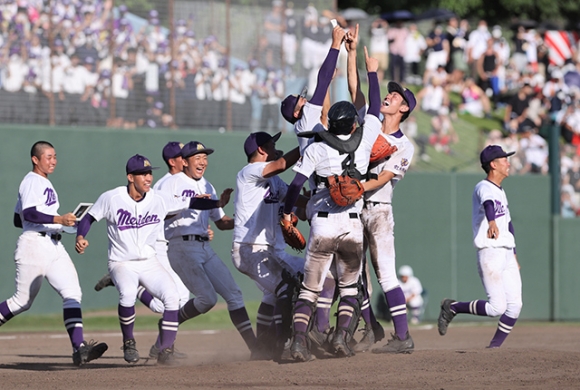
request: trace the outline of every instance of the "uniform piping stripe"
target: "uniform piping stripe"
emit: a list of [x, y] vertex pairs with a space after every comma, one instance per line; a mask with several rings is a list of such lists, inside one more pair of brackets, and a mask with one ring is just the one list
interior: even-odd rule
[[319, 305], [322, 301], [323, 302], [327, 304], [333, 303], [332, 302], [332, 298], [323, 297], [319, 297], [317, 302], [318, 302]]
[[304, 319], [300, 318], [295, 318], [294, 322], [297, 323], [301, 323], [307, 325], [308, 325], [309, 321], [309, 320]]
[[509, 326], [501, 322], [499, 322], [498, 325], [498, 329], [505, 333], [509, 334], [513, 328], [513, 326]]
[[338, 313], [340, 316], [343, 313], [347, 312], [351, 314], [353, 313], [354, 309], [352, 306], [343, 306], [339, 308]]
[[396, 312], [391, 312], [391, 315], [394, 317], [404, 315], [406, 315], [406, 309], [403, 309], [405, 310], [401, 310]]
[[269, 326], [272, 322], [272, 318], [270, 321], [263, 321], [258, 319], [257, 322], [257, 324], [265, 326]]
[[404, 309], [406, 310], [406, 305], [404, 304], [396, 306], [390, 308], [390, 312], [392, 313], [400, 311]]
[[295, 313], [294, 316], [295, 321], [297, 319], [305, 319], [309, 320], [310, 318], [310, 316], [306, 314], [300, 313]]
[[239, 332], [242, 333], [248, 330], [250, 330], [252, 329], [251, 324], [249, 324], [242, 326], [241, 324], [236, 327]]
[[68, 329], [77, 328], [83, 328], [83, 324], [81, 323], [70, 323], [72, 324], [68, 324], [65, 326], [68, 331]]
[[66, 318], [68, 319], [64, 320], [64, 324], [67, 325], [71, 323], [82, 323], [82, 318], [78, 317], [79, 318]]
[[469, 310], [471, 314], [473, 314], [477, 315], [477, 301], [471, 301], [469, 304]]

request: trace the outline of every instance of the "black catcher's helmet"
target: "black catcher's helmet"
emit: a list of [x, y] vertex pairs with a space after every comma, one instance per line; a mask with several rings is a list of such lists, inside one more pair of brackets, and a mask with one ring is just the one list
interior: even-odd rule
[[351, 102], [345, 101], [341, 101], [332, 105], [328, 113], [328, 118], [329, 132], [337, 135], [341, 134], [345, 135], [350, 134], [352, 130], [352, 126], [355, 122], [357, 117], [357, 111], [355, 107]]

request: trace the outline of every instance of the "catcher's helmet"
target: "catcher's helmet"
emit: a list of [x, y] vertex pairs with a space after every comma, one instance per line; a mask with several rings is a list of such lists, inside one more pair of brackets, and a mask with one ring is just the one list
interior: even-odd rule
[[354, 124], [357, 117], [357, 111], [355, 107], [351, 102], [345, 101], [341, 101], [332, 105], [328, 113], [328, 118], [329, 132], [337, 135], [341, 134], [345, 135], [351, 133], [353, 124]]

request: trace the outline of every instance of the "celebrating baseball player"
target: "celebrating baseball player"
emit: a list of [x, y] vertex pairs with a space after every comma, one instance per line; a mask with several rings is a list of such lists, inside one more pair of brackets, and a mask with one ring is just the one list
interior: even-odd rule
[[15, 316], [29, 309], [40, 290], [43, 277], [63, 299], [63, 319], [73, 350], [73, 365], [80, 366], [98, 358], [107, 350], [107, 343], [84, 342], [81, 303], [82, 294], [76, 270], [72, 261], [61, 242], [62, 226], [73, 226], [77, 220], [73, 213], [58, 215], [59, 201], [57, 193], [47, 176], [55, 171], [57, 163], [56, 151], [50, 143], [45, 141], [38, 141], [31, 148], [32, 171], [25, 176], [20, 185], [14, 217], [14, 226], [24, 229], [18, 239], [15, 252], [16, 278], [16, 292], [12, 297], [0, 303], [0, 327]]
[[[249, 162], [237, 175], [234, 204], [235, 208], [235, 219], [232, 250], [232, 260], [237, 269], [255, 281], [263, 296], [257, 315], [257, 334], [261, 358], [270, 359], [271, 352], [268, 338], [273, 316], [285, 307], [287, 286], [284, 286], [282, 275], [284, 270], [290, 271], [300, 269], [302, 265], [286, 264], [285, 259], [278, 255], [277, 245], [281, 230], [279, 221], [281, 202], [286, 195], [287, 185], [277, 175], [292, 166], [299, 159], [299, 149], [295, 148], [281, 157], [276, 149], [275, 144], [280, 137], [281, 133], [272, 136], [264, 132], [257, 132], [249, 135], [244, 144], [244, 150]], [[274, 358], [278, 359], [282, 355], [284, 345], [282, 323], [274, 330], [278, 338]]]
[[83, 254], [89, 243], [85, 238], [93, 222], [106, 218], [109, 243], [109, 255], [108, 269], [115, 286], [119, 292], [119, 302], [118, 311], [123, 337], [124, 359], [131, 364], [140, 361], [133, 333], [135, 317], [135, 302], [139, 285], [143, 285], [152, 295], [163, 302], [164, 310], [159, 334], [160, 342], [158, 360], [159, 364], [174, 364], [173, 346], [178, 328], [178, 319], [179, 299], [177, 289], [171, 276], [156, 258], [155, 244], [163, 230], [163, 221], [167, 215], [172, 215], [188, 207], [194, 207], [199, 209], [220, 207], [229, 200], [229, 194], [217, 202], [205, 199], [180, 197], [170, 197], [151, 189], [153, 167], [147, 158], [138, 154], [131, 157], [126, 164], [128, 186], [121, 186], [103, 193], [97, 200], [87, 215], [80, 222], [77, 230], [76, 247], [77, 252]]
[[[328, 53], [318, 72], [317, 83], [314, 93], [309, 101], [305, 98], [306, 90], [305, 88], [299, 96], [291, 95], [287, 96], [281, 103], [281, 113], [285, 120], [294, 125], [294, 131], [297, 135], [304, 132], [312, 131], [317, 124], [321, 123], [321, 117], [326, 96], [336, 68], [340, 47], [345, 37], [345, 31], [342, 27], [338, 26], [332, 30], [332, 42]], [[300, 153], [302, 154], [307, 145], [312, 141], [308, 138], [298, 137], [298, 141], [300, 148]]]
[[307, 216], [311, 222], [311, 229], [307, 247], [304, 279], [298, 300], [295, 306], [293, 322], [294, 338], [291, 348], [292, 357], [298, 361], [308, 361], [312, 359], [307, 338], [311, 318], [326, 277], [334, 257], [336, 264], [340, 297], [337, 324], [332, 343], [335, 353], [339, 356], [350, 356], [354, 353], [348, 345], [357, 326], [360, 313], [360, 300], [358, 296], [358, 286], [363, 254], [363, 231], [360, 215], [362, 208], [362, 187], [358, 196], [339, 201], [332, 195], [335, 182], [340, 176], [350, 183], [359, 183], [366, 176], [372, 146], [380, 133], [381, 125], [379, 118], [380, 106], [380, 89], [377, 77], [378, 61], [370, 57], [365, 47], [365, 56], [369, 82], [369, 107], [364, 127], [357, 128], [357, 110], [352, 103], [344, 101], [333, 104], [328, 113], [329, 132], [317, 132], [323, 141], [311, 143], [305, 150], [301, 160], [293, 169], [297, 174], [289, 187], [284, 206], [283, 220], [290, 221], [293, 207], [303, 185], [310, 176], [315, 175], [317, 186], [307, 206]]
[[[180, 308], [178, 320], [180, 324], [187, 320], [209, 311], [217, 302], [217, 294], [223, 297], [227, 304], [231, 320], [252, 352], [254, 352], [256, 345], [256, 339], [243, 299], [242, 293], [228, 269], [211, 247], [207, 233], [209, 220], [213, 221], [219, 230], [230, 230], [234, 228], [234, 220], [226, 215], [220, 207], [209, 210], [183, 210], [166, 224], [165, 235], [169, 242], [168, 256], [171, 266], [195, 297]], [[169, 196], [175, 196], [191, 198], [202, 196], [217, 200], [216, 191], [212, 184], [203, 176], [208, 165], [208, 156], [215, 151], [205, 147], [201, 142], [193, 141], [184, 145], [181, 152], [184, 167], [183, 171], [167, 178], [159, 188]], [[227, 189], [228, 195], [233, 190]]]
[[[414, 343], [408, 331], [407, 314], [405, 297], [396, 274], [394, 236], [394, 222], [392, 206], [392, 198], [395, 185], [403, 178], [413, 158], [414, 146], [400, 129], [400, 124], [408, 117], [415, 107], [416, 101], [413, 93], [395, 82], [388, 82], [388, 93], [384, 99], [380, 111], [383, 116], [381, 137], [385, 138], [390, 146], [397, 150], [388, 157], [372, 164], [370, 172], [373, 178], [364, 183], [365, 190], [363, 210], [361, 216], [365, 234], [365, 248], [368, 247], [372, 264], [388, 304], [395, 332], [384, 347], [372, 349], [372, 353], [411, 353], [414, 349]], [[355, 348], [358, 352], [369, 349], [375, 341], [374, 332], [378, 331], [378, 324], [372, 313], [368, 312], [369, 305], [362, 313], [366, 323], [365, 336]], [[370, 289], [369, 282], [366, 287]]]
[[522, 285], [518, 262], [516, 256], [514, 230], [510, 215], [506, 193], [501, 186], [502, 181], [509, 176], [510, 164], [507, 158], [516, 152], [506, 153], [499, 145], [489, 145], [480, 153], [480, 161], [483, 169], [487, 175], [485, 179], [476, 184], [472, 197], [472, 225], [474, 240], [474, 245], [477, 249], [478, 269], [488, 299], [463, 302], [447, 299], [442, 301], [438, 322], [439, 335], [445, 335], [449, 324], [458, 313], [464, 313], [481, 316], [495, 317], [500, 316], [497, 329], [488, 348], [499, 348], [512, 330], [522, 309]]

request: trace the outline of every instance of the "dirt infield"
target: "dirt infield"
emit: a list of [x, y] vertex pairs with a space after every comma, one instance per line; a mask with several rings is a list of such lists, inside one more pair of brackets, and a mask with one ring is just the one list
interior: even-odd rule
[[[495, 330], [494, 324], [481, 324], [452, 324], [446, 336], [440, 337], [433, 325], [411, 328], [416, 348], [414, 353], [409, 355], [377, 355], [370, 353], [361, 353], [351, 358], [318, 360], [308, 363], [279, 364], [268, 361], [249, 361], [249, 354], [236, 330], [218, 331], [183, 331], [179, 333], [176, 345], [179, 350], [187, 353], [189, 357], [176, 367], [159, 367], [152, 361], [141, 360], [136, 366], [125, 363], [122, 356], [120, 332], [104, 333], [85, 332], [87, 338], [107, 342], [110, 348], [102, 358], [79, 368], [73, 367], [66, 333], [41, 334], [5, 333], [0, 334], [0, 388], [11, 389], [112, 389], [250, 388], [255, 389], [313, 388], [318, 389], [385, 389], [576, 389], [580, 387], [580, 327], [576, 324], [517, 324], [502, 349], [485, 349]], [[146, 356], [155, 336], [154, 332], [136, 332], [137, 345], [142, 356]]]

